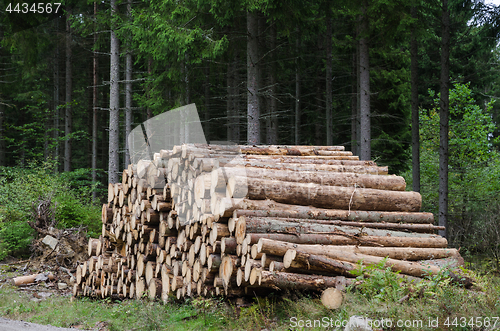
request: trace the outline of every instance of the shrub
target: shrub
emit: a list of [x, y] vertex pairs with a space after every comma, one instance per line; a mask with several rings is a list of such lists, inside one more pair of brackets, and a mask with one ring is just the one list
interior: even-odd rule
[[77, 170], [73, 172], [61, 174], [54, 174], [52, 165], [48, 163], [33, 162], [27, 168], [15, 167], [0, 167], [0, 261], [8, 255], [21, 255], [29, 253], [29, 245], [33, 238], [34, 232], [27, 223], [31, 218], [32, 204], [38, 202], [40, 198], [52, 197], [52, 203], [56, 203], [56, 224], [60, 228], [87, 226], [90, 235], [97, 236], [100, 231], [100, 208], [91, 204], [91, 193], [93, 189], [88, 174], [88, 170]]

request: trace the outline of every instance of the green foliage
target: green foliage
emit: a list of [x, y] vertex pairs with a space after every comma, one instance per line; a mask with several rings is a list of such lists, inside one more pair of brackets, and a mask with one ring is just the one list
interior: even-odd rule
[[0, 214], [1, 219], [0, 224], [0, 261], [2, 260], [10, 254], [21, 256], [26, 256], [29, 252], [29, 248], [34, 232], [27, 222], [19, 221], [23, 219], [23, 215], [19, 211], [13, 210], [8, 210]]
[[[498, 139], [494, 138], [493, 133], [495, 129], [491, 114], [493, 102], [487, 102], [483, 108], [477, 103], [468, 84], [456, 83], [450, 93], [449, 154], [449, 215], [448, 228], [450, 244], [455, 247], [465, 247], [473, 251], [483, 251], [496, 246], [496, 236], [491, 230], [497, 228], [491, 226], [496, 218], [492, 211], [498, 208], [497, 196], [500, 189], [500, 156], [493, 146]], [[439, 96], [430, 90], [430, 95], [434, 101], [433, 108], [420, 110], [421, 165], [421, 192], [423, 200], [422, 210], [437, 214], [439, 159]], [[411, 184], [410, 173], [405, 174], [410, 188]]]
[[358, 268], [352, 272], [357, 276], [356, 279], [361, 284], [357, 285], [352, 285], [348, 288], [352, 290], [355, 288], [365, 297], [369, 300], [373, 300], [383, 302], [395, 302], [403, 296], [403, 290], [401, 286], [401, 278], [398, 278], [397, 273], [393, 272], [390, 267], [386, 267], [385, 264], [388, 258], [385, 258], [378, 263], [373, 265], [364, 265], [361, 260], [358, 264]]
[[0, 167], [0, 261], [8, 255], [24, 255], [29, 253], [29, 245], [33, 237], [34, 233], [27, 223], [31, 218], [33, 203], [37, 203], [40, 198], [51, 198], [52, 202], [56, 204], [56, 225], [60, 228], [87, 226], [89, 235], [96, 237], [100, 231], [100, 209], [96, 206], [91, 205], [89, 196], [92, 188], [85, 176], [86, 170], [79, 170], [61, 175], [54, 174], [52, 164], [33, 162], [27, 168], [15, 167]]

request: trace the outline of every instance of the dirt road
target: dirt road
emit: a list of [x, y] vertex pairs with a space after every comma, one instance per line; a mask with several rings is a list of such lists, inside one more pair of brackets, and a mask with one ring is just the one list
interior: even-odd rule
[[69, 329], [70, 328], [61, 328], [48, 325], [42, 325], [20, 321], [11, 320], [0, 317], [0, 331], [23, 331], [28, 330], [35, 331], [73, 331], [78, 330], [73, 328]]

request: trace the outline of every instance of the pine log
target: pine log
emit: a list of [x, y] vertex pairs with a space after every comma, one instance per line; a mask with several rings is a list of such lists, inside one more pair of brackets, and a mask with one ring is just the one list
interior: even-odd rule
[[[378, 264], [385, 258], [363, 254], [346, 252], [340, 248], [328, 249], [328, 246], [316, 245], [300, 245], [264, 239], [260, 239], [258, 243], [258, 247], [259, 252], [263, 252], [275, 255], [284, 255], [288, 249], [294, 249], [298, 252], [319, 255], [324, 255], [334, 259], [354, 263], [361, 262], [366, 265]], [[441, 269], [435, 266], [427, 266], [414, 262], [409, 262], [388, 258], [385, 260], [385, 266], [390, 268], [394, 271], [400, 271], [404, 274], [417, 277], [421, 277], [431, 275], [435, 275], [439, 273]]]
[[341, 235], [302, 234], [296, 235], [257, 233], [247, 233], [247, 235], [250, 239], [250, 244], [257, 244], [259, 239], [263, 238], [299, 244], [311, 244], [334, 245], [357, 245], [370, 246], [393, 247], [411, 247], [434, 248], [446, 248], [448, 244], [446, 238], [441, 237], [435, 238], [418, 238], [396, 237], [355, 236]]
[[286, 269], [290, 268], [306, 270], [315, 270], [351, 277], [356, 277], [357, 275], [353, 271], [357, 269], [356, 264], [344, 261], [336, 260], [323, 255], [305, 253], [303, 252], [298, 252], [294, 249], [290, 249], [285, 252], [283, 259], [283, 267]]
[[425, 248], [403, 247], [375, 247], [353, 246], [327, 246], [326, 249], [336, 249], [348, 252], [364, 254], [382, 257], [388, 257], [394, 259], [411, 261], [443, 259], [452, 258], [454, 262], [460, 255], [457, 249], [451, 248]]
[[[233, 176], [243, 176], [255, 178], [303, 183], [314, 183], [322, 185], [337, 186], [368, 188], [383, 190], [404, 191], [407, 186], [403, 177], [393, 175], [389, 176], [370, 175], [344, 172], [343, 173], [335, 172], [301, 171], [294, 171], [267, 169], [248, 167], [243, 168], [239, 167], [225, 167], [211, 171], [225, 174], [221, 178], [229, 178]], [[221, 177], [212, 175], [212, 179]]]
[[338, 235], [363, 236], [400, 237], [427, 238], [439, 238], [440, 236], [432, 234], [407, 232], [356, 227], [341, 226], [325, 224], [321, 224], [310, 222], [302, 222], [290, 219], [265, 217], [248, 217], [242, 216], [236, 221], [235, 237], [238, 244], [242, 244], [247, 231], [250, 233], [274, 233], [291, 234], [295, 235], [300, 234], [323, 234]]
[[101, 216], [102, 223], [109, 224], [111, 224], [113, 220], [113, 209], [107, 206], [109, 205], [103, 203]]
[[[354, 210], [349, 211], [347, 210], [316, 208], [317, 207], [294, 205], [280, 203], [270, 200], [231, 199], [225, 198], [220, 201], [219, 205], [222, 210], [221, 217], [232, 217], [235, 210], [247, 210], [249, 216], [259, 216], [282, 217], [293, 218], [316, 219], [352, 221], [374, 222], [403, 223], [430, 224], [434, 223], [434, 218], [432, 213], [414, 212], [390, 212], [376, 211]], [[255, 210], [255, 214], [251, 214], [251, 210]], [[242, 213], [242, 217], [248, 214]]]
[[375, 223], [371, 222], [357, 222], [334, 220], [329, 220], [310, 218], [298, 218], [296, 213], [289, 213], [285, 211], [281, 213], [277, 213], [273, 210], [234, 210], [231, 220], [235, 220], [240, 217], [255, 218], [264, 218], [264, 217], [280, 219], [286, 219], [292, 222], [306, 222], [329, 225], [347, 226], [379, 229], [398, 230], [425, 233], [433, 233], [436, 231], [444, 229], [444, 227], [436, 226], [432, 224], [390, 223], [386, 222], [379, 222]]
[[249, 167], [263, 169], [294, 171], [307, 171], [330, 172], [347, 172], [360, 174], [383, 175], [388, 175], [388, 166], [382, 166], [352, 165], [330, 164], [298, 163], [280, 163], [268, 162], [257, 160], [247, 160], [236, 158], [238, 159], [217, 159], [216, 165], [206, 169], [205, 171], [211, 171], [219, 167]]
[[350, 284], [351, 281], [342, 276], [332, 277], [312, 275], [307, 275], [290, 273], [280, 272], [260, 271], [260, 278], [258, 281], [258, 286], [292, 290], [322, 290], [331, 287], [335, 287], [339, 284]]
[[25, 276], [21, 276], [13, 278], [11, 283], [15, 286], [19, 286], [33, 283], [35, 282], [37, 278], [42, 279], [54, 280], [55, 276], [51, 273], [47, 273], [42, 273]]
[[270, 199], [288, 204], [305, 205], [310, 205], [322, 208], [333, 208], [351, 210], [388, 211], [393, 211], [412, 212], [419, 211], [421, 206], [421, 195], [417, 192], [401, 191], [390, 191], [350, 187], [324, 186], [317, 184], [309, 184], [241, 177], [234, 176], [229, 178], [227, 189], [227, 196], [240, 198], [246, 196], [251, 199], [261, 200]]
[[343, 295], [341, 291], [335, 288], [331, 287], [324, 290], [321, 296], [321, 301], [324, 306], [329, 309], [337, 309], [341, 306], [343, 299]]

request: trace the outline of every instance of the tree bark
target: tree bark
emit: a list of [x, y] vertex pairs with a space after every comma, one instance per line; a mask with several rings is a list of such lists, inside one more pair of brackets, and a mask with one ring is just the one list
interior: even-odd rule
[[[418, 45], [416, 37], [416, 29], [413, 25], [411, 33], [410, 51], [411, 55], [411, 96], [412, 140], [412, 171], [413, 191], [420, 192], [420, 152], [419, 129], [419, 119], [418, 96]], [[417, 9], [414, 5], [411, 9], [411, 15], [414, 20], [418, 20]]]
[[247, 14], [247, 91], [247, 143], [250, 145], [256, 145], [260, 144], [260, 114], [259, 93], [258, 60], [259, 49], [258, 40], [258, 18], [256, 13], [248, 11]]
[[72, 35], [70, 23], [70, 19], [72, 12], [71, 7], [67, 8], [68, 13], [66, 19], [66, 95], [65, 126], [65, 144], [64, 171], [67, 172], [71, 171], [72, 141], [73, 140], [69, 138], [72, 132], [72, 104], [71, 106], [72, 98], [72, 48], [71, 50]]
[[[119, 79], [119, 40], [114, 30], [115, 28], [113, 21], [111, 24], [111, 43], [110, 72], [110, 107], [109, 142], [109, 147], [108, 151], [109, 155], [108, 174], [108, 180], [110, 183], [114, 183], [118, 182], [119, 160]], [[116, 15], [117, 9], [116, 0], [111, 0], [112, 19]]]
[[369, 55], [368, 36], [369, 32], [367, 12], [368, 2], [365, 0], [362, 6], [361, 27], [360, 50], [360, 128], [361, 132], [360, 137], [360, 142], [361, 146], [359, 155], [361, 160], [371, 160], [371, 139], [370, 108], [370, 90]]
[[[450, 14], [448, 6], [448, 0], [443, 0], [442, 5], [442, 25], [441, 48], [441, 66], [440, 89], [440, 135], [439, 158], [439, 225], [446, 227], [448, 215], [448, 142], [449, 120], [449, 62], [450, 52], [449, 48], [450, 44]], [[439, 234], [446, 238], [446, 230], [441, 230]]]

